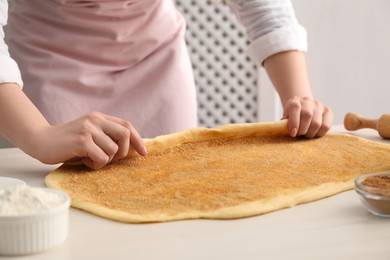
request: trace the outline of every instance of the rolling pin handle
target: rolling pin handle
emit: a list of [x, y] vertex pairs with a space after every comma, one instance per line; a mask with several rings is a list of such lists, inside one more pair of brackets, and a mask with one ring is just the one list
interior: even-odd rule
[[363, 128], [371, 128], [377, 130], [377, 128], [378, 120], [366, 118], [359, 114], [350, 112], [351, 113], [347, 113], [344, 119], [344, 125], [346, 129], [352, 131], [357, 130]]

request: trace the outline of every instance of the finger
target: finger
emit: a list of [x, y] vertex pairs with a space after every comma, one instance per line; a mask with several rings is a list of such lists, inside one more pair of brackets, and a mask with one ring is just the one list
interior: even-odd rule
[[120, 136], [116, 138], [118, 147], [118, 150], [112, 160], [115, 161], [119, 159], [121, 159], [127, 156], [129, 152], [130, 144], [130, 140], [131, 132], [129, 129], [122, 126], [120, 127], [123, 128], [119, 131], [122, 132], [117, 134]]
[[[139, 154], [144, 156], [147, 155], [147, 151], [142, 138], [138, 132], [133, 126], [130, 122], [114, 117], [110, 116], [106, 116], [107, 119], [117, 123], [125, 127], [130, 130], [130, 137], [129, 135], [131, 145]], [[127, 155], [128, 153], [128, 149], [127, 149], [124, 156], [123, 157]]]
[[85, 144], [84, 154], [81, 158], [81, 161], [86, 165], [91, 168], [96, 170], [101, 168], [107, 164], [109, 163], [110, 159], [108, 155], [91, 139], [88, 143]]
[[298, 130], [298, 136], [305, 136], [307, 133], [311, 123], [313, 116], [314, 108], [315, 110], [314, 106], [312, 102], [308, 102], [302, 101], [301, 104], [302, 108], [300, 114], [300, 124]]
[[333, 113], [330, 108], [325, 107], [324, 112], [322, 116], [322, 123], [321, 127], [317, 133], [317, 137], [321, 137], [323, 136], [330, 130], [333, 123], [333, 117], [334, 119]]
[[136, 129], [132, 127], [130, 142], [131, 144], [137, 152], [141, 155], [146, 156], [147, 154], [147, 150], [145, 146], [144, 142], [142, 138]]
[[323, 108], [321, 104], [315, 108], [313, 114], [313, 116], [310, 123], [309, 130], [308, 128], [306, 135], [305, 133], [305, 137], [309, 138], [313, 138], [317, 136], [317, 134], [321, 127], [323, 120]]
[[[110, 156], [110, 160], [113, 161], [124, 157], [128, 154], [130, 143], [130, 130], [126, 127], [119, 123], [115, 122], [110, 119], [106, 119], [105, 121], [101, 123], [102, 133], [107, 137], [99, 140], [103, 142], [108, 142], [105, 144], [101, 144], [107, 147], [102, 149]], [[113, 150], [114, 147], [110, 147], [109, 144], [114, 144], [115, 144], [115, 150]], [[108, 138], [111, 140], [104, 140]]]
[[[110, 125], [106, 123], [108, 122], [103, 122], [101, 126], [102, 128], [101, 130], [93, 132], [92, 135], [93, 140], [97, 147], [98, 146], [109, 158], [109, 162], [112, 160], [117, 153], [119, 149], [119, 147], [117, 143], [116, 142], [115, 135], [109, 132], [114, 130], [111, 130], [116, 127], [114, 125], [113, 127], [111, 122], [111, 127], [106, 125]], [[109, 135], [111, 134], [112, 136]]]
[[64, 164], [75, 166], [73, 165], [81, 165], [83, 164], [82, 160], [83, 159], [79, 157], [75, 157], [68, 160], [66, 160], [65, 159]]
[[294, 99], [290, 101], [289, 101], [286, 106], [284, 110], [286, 115], [283, 117], [288, 119], [288, 131], [291, 137], [296, 137], [298, 132], [298, 130], [300, 123], [301, 104], [298, 99]]
[[94, 161], [87, 157], [83, 157], [85, 158], [81, 158], [81, 162], [84, 164], [88, 167], [92, 169], [96, 170], [100, 169], [108, 163], [108, 160], [107, 163], [103, 163]]

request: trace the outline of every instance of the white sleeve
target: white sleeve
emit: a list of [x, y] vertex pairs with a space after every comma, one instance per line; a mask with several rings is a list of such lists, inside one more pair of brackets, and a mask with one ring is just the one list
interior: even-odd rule
[[290, 0], [226, 0], [226, 4], [232, 9], [238, 19], [246, 29], [247, 35], [251, 43], [248, 47], [248, 55], [260, 66], [266, 58], [274, 54], [284, 51], [292, 50], [307, 51], [307, 41], [306, 30], [298, 23]]
[[20, 72], [17, 63], [10, 57], [7, 46], [4, 41], [4, 32], [3, 28], [6, 24], [8, 16], [8, 4], [7, 0], [0, 0], [0, 83], [4, 82], [8, 82], [17, 83], [21, 88], [23, 85]]

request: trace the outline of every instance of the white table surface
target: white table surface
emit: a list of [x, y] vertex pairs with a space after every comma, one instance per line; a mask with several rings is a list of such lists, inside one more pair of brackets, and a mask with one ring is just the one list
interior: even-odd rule
[[[53, 259], [57, 260], [74, 259], [210, 259], [368, 259], [390, 259], [390, 219], [373, 216], [364, 209], [354, 191], [348, 191], [325, 199], [254, 217], [232, 220], [189, 220], [150, 224], [129, 224], [112, 221], [75, 209], [70, 210], [69, 237], [63, 244], [43, 253], [21, 257], [0, 257], [0, 259]], [[59, 165], [45, 165], [28, 156], [16, 148], [0, 149], [0, 175], [22, 179], [32, 186], [44, 186], [44, 177]], [[360, 130], [351, 134], [378, 141], [390, 143], [378, 137], [377, 132], [373, 130]], [[333, 128], [333, 132], [346, 132], [341, 125]]]

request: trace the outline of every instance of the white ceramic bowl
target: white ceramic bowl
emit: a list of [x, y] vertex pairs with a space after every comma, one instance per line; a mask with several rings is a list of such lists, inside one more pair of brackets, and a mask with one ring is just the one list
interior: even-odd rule
[[16, 215], [6, 216], [8, 215], [0, 215], [0, 255], [24, 255], [42, 252], [62, 243], [66, 240], [68, 233], [68, 221], [70, 202], [70, 197], [64, 192], [55, 189], [45, 188], [36, 188], [39, 189], [43, 189], [47, 192], [55, 193], [62, 198], [62, 202], [59, 206], [45, 210], [36, 213]]
[[0, 177], [0, 194], [4, 192], [4, 190], [17, 187], [20, 186], [25, 186], [26, 184], [25, 182], [19, 179], [12, 178], [6, 177]]

